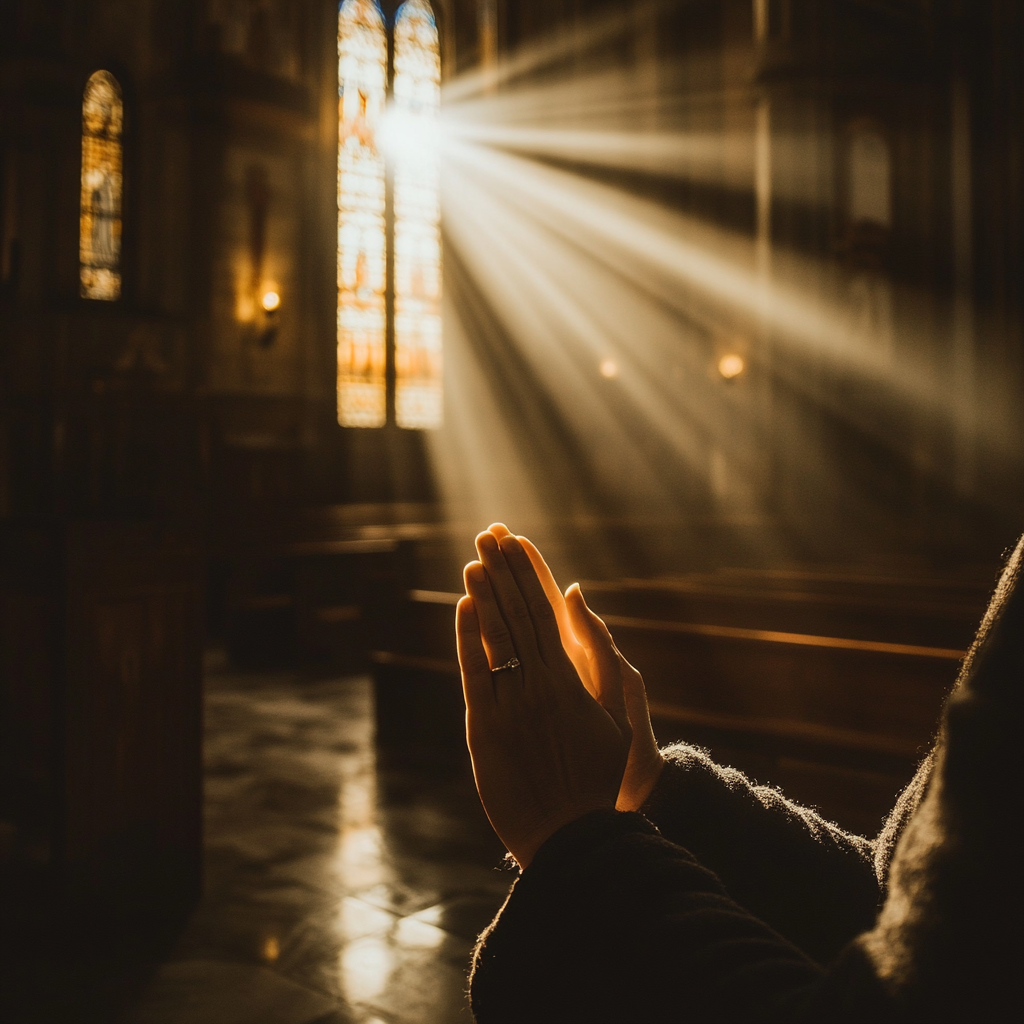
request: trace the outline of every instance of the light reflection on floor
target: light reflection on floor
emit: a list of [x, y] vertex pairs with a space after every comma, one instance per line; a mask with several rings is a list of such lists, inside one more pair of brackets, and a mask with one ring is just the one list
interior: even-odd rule
[[465, 974], [473, 938], [504, 898], [512, 877], [498, 868], [503, 852], [480, 809], [468, 775], [444, 768], [431, 771], [396, 766], [380, 767], [373, 743], [372, 683], [367, 678], [303, 682], [297, 676], [240, 674], [221, 670], [208, 674], [206, 717], [206, 895], [172, 954], [130, 1019], [136, 1024], [321, 1024], [454, 1024], [471, 1019], [465, 1000]]

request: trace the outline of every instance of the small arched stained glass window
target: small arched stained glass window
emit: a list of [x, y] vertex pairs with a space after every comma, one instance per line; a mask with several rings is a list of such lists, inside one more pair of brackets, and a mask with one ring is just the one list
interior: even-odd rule
[[385, 160], [379, 144], [379, 129], [385, 109], [387, 82], [387, 46], [383, 17], [375, 0], [344, 0], [339, 9], [338, 34], [339, 72], [337, 401], [338, 422], [345, 427], [380, 427], [386, 423], [386, 307]]
[[395, 411], [399, 428], [438, 428], [443, 420], [441, 298], [441, 261], [438, 128], [440, 73], [438, 33], [428, 0], [407, 0], [399, 9], [395, 22], [394, 63], [394, 174]]
[[117, 80], [108, 71], [98, 71], [89, 78], [84, 95], [83, 110], [81, 190], [80, 209], [80, 293], [83, 298], [111, 301], [120, 298], [122, 285], [121, 260], [123, 169], [123, 104], [121, 90]]

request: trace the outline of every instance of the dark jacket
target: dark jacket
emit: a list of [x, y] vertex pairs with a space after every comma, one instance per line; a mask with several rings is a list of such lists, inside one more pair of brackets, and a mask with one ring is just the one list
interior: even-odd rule
[[471, 1002], [478, 1024], [605, 1024], [686, 1021], [996, 1021], [1024, 1019], [1022, 995], [1020, 746], [1024, 651], [1024, 588], [1020, 580], [1024, 538], [1011, 557], [942, 715], [938, 739], [875, 841], [853, 836], [686, 745], [668, 750], [669, 763], [642, 813], [595, 812], [564, 827], [545, 844], [514, 885], [506, 903], [477, 946], [471, 981]]

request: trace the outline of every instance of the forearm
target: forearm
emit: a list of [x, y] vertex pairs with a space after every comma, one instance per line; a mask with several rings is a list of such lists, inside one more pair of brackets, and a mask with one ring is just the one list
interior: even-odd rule
[[599, 812], [571, 824], [550, 839], [518, 881], [505, 907], [477, 948], [471, 985], [472, 1008], [479, 1024], [573, 1024], [630, 1024], [671, 1020], [797, 1020], [809, 1002], [824, 1010], [834, 1001], [828, 993], [829, 975], [801, 952], [729, 898], [719, 880], [688, 853], [665, 840], [639, 815]]
[[741, 772], [717, 765], [705, 753], [682, 744], [663, 750], [667, 762], [657, 785], [641, 811], [669, 840], [685, 848], [720, 878], [731, 896], [820, 962], [827, 962], [856, 934], [872, 926], [881, 898], [874, 869], [872, 844], [864, 838], [846, 833], [814, 812], [786, 800], [777, 790], [753, 785]]

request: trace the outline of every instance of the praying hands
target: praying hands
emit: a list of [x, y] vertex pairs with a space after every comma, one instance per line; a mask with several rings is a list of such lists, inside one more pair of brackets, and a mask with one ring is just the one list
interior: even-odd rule
[[527, 539], [516, 537], [497, 523], [475, 539], [479, 560], [468, 564], [464, 573], [467, 594], [457, 607], [457, 641], [467, 709], [467, 734], [478, 791], [493, 828], [523, 869], [543, 843], [561, 827], [591, 811], [606, 809], [634, 810], [642, 804], [656, 782], [664, 763], [651, 729], [642, 677], [618, 652], [604, 622], [587, 607], [578, 585], [571, 586], [563, 597], [541, 554]]
[[530, 542], [495, 524], [477, 538], [479, 560], [465, 567], [467, 594], [458, 605], [457, 634], [467, 708], [467, 732], [479, 793], [492, 825], [525, 872], [476, 946], [470, 984], [472, 1011], [479, 1024], [630, 1022], [676, 1020], [1018, 1020], [1020, 1011], [1019, 948], [1007, 944], [1005, 899], [988, 900], [982, 879], [994, 878], [1017, 901], [1016, 843], [1007, 840], [1005, 802], [992, 797], [994, 782], [1012, 775], [1019, 736], [1024, 539], [1014, 551], [945, 710], [938, 738], [875, 840], [853, 834], [683, 742], [659, 754], [651, 733], [642, 679], [619, 654], [602, 620], [588, 610], [577, 585], [561, 595], [544, 560]]

